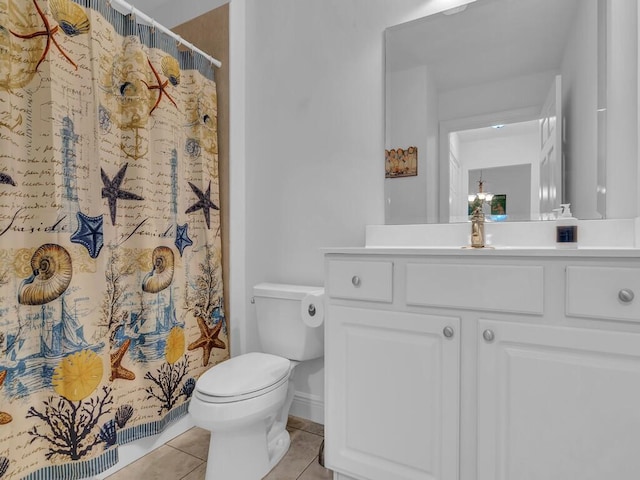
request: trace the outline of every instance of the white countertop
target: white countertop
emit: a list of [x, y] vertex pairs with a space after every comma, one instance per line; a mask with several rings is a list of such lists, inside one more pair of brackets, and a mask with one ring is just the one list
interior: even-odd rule
[[485, 242], [490, 248], [476, 249], [462, 248], [470, 243], [470, 223], [406, 225], [370, 225], [366, 227], [365, 246], [352, 249], [332, 249], [332, 253], [354, 253], [387, 254], [392, 251], [397, 254], [522, 256], [607, 257], [635, 257], [640, 255], [640, 219], [580, 220], [578, 224], [578, 249], [558, 249], [555, 244], [556, 226], [554, 221], [485, 223]]
[[435, 256], [511, 257], [515, 256], [522, 257], [561, 257], [610, 258], [640, 258], [640, 249], [635, 248], [603, 247], [594, 247], [571, 249], [558, 249], [554, 247], [510, 247], [496, 246], [492, 248], [484, 248], [480, 249], [442, 246], [418, 247], [347, 247], [325, 248], [321, 251], [326, 254], [358, 254], [381, 255], [397, 255], [418, 256], [422, 255]]

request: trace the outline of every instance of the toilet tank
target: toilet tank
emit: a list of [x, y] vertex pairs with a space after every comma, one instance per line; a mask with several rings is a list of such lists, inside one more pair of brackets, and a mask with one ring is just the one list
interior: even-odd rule
[[324, 325], [313, 328], [306, 325], [303, 320], [301, 311], [302, 299], [312, 292], [323, 292], [322, 287], [305, 286], [269, 283], [262, 283], [254, 286], [253, 293], [256, 309], [258, 332], [263, 352], [281, 356], [296, 361], [302, 361], [322, 357], [324, 353]]

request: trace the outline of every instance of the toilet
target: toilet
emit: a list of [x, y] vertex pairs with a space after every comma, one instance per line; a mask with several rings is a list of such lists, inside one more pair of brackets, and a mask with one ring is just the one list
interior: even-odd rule
[[[260, 480], [279, 462], [289, 448], [290, 440], [286, 426], [289, 410], [294, 396], [293, 375], [295, 367], [302, 361], [318, 358], [324, 355], [324, 328], [315, 322], [306, 321], [304, 307], [310, 298], [322, 302], [323, 288], [269, 283], [260, 283], [253, 288], [258, 329], [262, 352], [252, 352], [234, 357], [211, 368], [198, 378], [189, 407], [189, 412], [196, 426], [209, 430], [211, 435], [205, 480]], [[322, 305], [309, 305], [309, 315], [322, 315]]]

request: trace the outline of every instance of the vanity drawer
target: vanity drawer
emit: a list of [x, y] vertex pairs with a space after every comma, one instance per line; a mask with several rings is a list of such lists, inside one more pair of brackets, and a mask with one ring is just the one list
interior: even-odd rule
[[567, 290], [566, 303], [566, 316], [573, 316], [630, 321], [640, 322], [640, 269], [636, 268], [614, 267], [587, 267], [571, 266], [566, 269]]
[[544, 270], [543, 266], [430, 264], [415, 264], [407, 264], [406, 273], [406, 303], [410, 305], [459, 308], [534, 314], [543, 314], [544, 304], [544, 295], [543, 288]]
[[391, 303], [393, 298], [392, 282], [393, 268], [393, 262], [373, 261], [353, 261], [331, 260], [328, 264], [328, 296], [337, 298], [374, 301]]

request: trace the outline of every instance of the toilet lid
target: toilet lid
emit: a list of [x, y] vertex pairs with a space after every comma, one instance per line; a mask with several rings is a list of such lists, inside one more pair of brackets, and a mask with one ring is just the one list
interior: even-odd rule
[[290, 368], [290, 361], [282, 357], [258, 352], [252, 352], [232, 358], [213, 367], [200, 376], [196, 384], [196, 390], [210, 397], [235, 397], [262, 390], [277, 383], [288, 375]]

